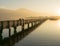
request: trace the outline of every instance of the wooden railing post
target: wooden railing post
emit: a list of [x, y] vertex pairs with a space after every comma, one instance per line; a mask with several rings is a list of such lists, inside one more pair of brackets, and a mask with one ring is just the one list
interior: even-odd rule
[[16, 28], [15, 21], [13, 21], [14, 33], [15, 35], [16, 33]]
[[2, 37], [3, 27], [3, 22], [1, 20], [0, 25], [0, 41]]
[[33, 26], [33, 22], [31, 22], [32, 28]]
[[24, 31], [24, 19], [21, 20], [22, 27], [22, 31]]
[[29, 19], [28, 21], [28, 30], [29, 28]]
[[19, 20], [17, 20], [17, 26], [19, 26]]
[[35, 19], [35, 25], [36, 27], [36, 22], [37, 22]]
[[15, 26], [14, 28], [14, 34], [16, 34], [17, 33], [16, 28]]
[[19, 19], [20, 26], [21, 25], [23, 24], [21, 23], [22, 21], [22, 19]]
[[11, 31], [10, 26], [10, 22], [9, 20], [7, 24], [8, 24], [9, 34], [9, 38], [11, 35]]
[[3, 31], [3, 22], [1, 20], [0, 29], [0, 36]]
[[3, 22], [1, 20], [0, 25], [0, 45], [3, 46], [2, 38], [3, 26]]
[[34, 27], [36, 24], [36, 19], [34, 19]]

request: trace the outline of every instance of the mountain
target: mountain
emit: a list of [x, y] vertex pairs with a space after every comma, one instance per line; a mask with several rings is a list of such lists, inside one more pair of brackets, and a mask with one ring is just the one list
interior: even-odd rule
[[21, 18], [30, 17], [36, 17], [41, 15], [45, 15], [46, 14], [34, 12], [30, 10], [22, 8], [14, 10], [4, 9], [0, 8], [0, 21], [3, 20], [12, 20], [13, 18], [13, 20]]
[[21, 8], [22, 9], [17, 9], [16, 12], [26, 17], [33, 17], [38, 16], [38, 13], [27, 9]]

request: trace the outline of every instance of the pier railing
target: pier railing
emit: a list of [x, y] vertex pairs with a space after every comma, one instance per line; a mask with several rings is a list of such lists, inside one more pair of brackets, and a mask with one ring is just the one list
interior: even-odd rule
[[26, 30], [24, 29], [24, 25], [27, 24], [28, 26], [27, 30], [28, 29], [31, 28], [29, 27], [30, 25], [29, 24], [31, 23], [31, 27], [34, 27], [34, 26], [39, 24], [46, 20], [46, 18], [40, 19], [42, 18], [36, 18], [38, 19], [35, 18], [33, 19], [25, 19], [13, 20], [4, 21], [0, 21], [0, 35], [2, 33], [3, 29], [8, 28], [9, 30], [9, 37], [11, 34], [10, 30], [11, 32], [11, 27], [15, 28], [14, 29], [14, 33], [16, 31], [17, 27], [18, 26], [22, 26], [22, 31]]
[[[21, 36], [22, 37], [23, 34], [26, 34], [26, 32], [31, 32], [31, 30], [30, 29], [34, 29], [34, 27], [37, 27], [37, 25], [41, 24], [48, 19], [47, 18], [29, 18], [29, 19], [22, 19], [20, 18], [19, 20], [7, 20], [7, 21], [0, 21], [0, 43], [2, 45], [5, 46], [5, 43], [6, 41], [5, 41], [6, 39], [5, 40], [2, 39], [2, 32], [3, 32], [3, 29], [10, 29], [8, 30], [10, 32], [8, 34], [9, 35], [8, 39], [10, 39], [10, 38], [13, 39], [14, 38], [14, 41], [15, 41], [15, 39], [17, 39], [17, 42], [19, 38], [17, 37], [18, 35], [17, 34], [20, 34]], [[21, 32], [16, 34], [17, 31], [17, 28], [18, 26], [21, 26], [22, 28]], [[11, 27], [13, 27], [14, 28], [14, 34], [11, 36]], [[27, 29], [25, 29], [25, 24], [27, 24]], [[10, 42], [10, 40], [7, 40], [7, 42]], [[31, 24], [31, 27], [30, 27], [30, 24]], [[16, 43], [12, 41], [13, 43]], [[22, 39], [21, 37], [20, 39]], [[5, 30], [6, 31], [6, 30]], [[23, 33], [24, 32], [24, 33]], [[17, 35], [17, 36], [16, 35]], [[24, 35], [25, 36], [25, 35]], [[16, 36], [16, 37], [15, 36]], [[10, 43], [9, 43], [10, 44]]]

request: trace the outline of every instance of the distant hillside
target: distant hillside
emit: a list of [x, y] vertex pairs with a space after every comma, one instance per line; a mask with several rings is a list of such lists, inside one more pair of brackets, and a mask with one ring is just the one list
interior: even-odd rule
[[26, 17], [36, 17], [41, 15], [41, 16], [46, 14], [38, 13], [34, 12], [27, 9], [22, 8], [20, 9], [12, 10], [4, 9], [0, 8], [0, 20], [10, 20], [15, 19], [13, 20]]

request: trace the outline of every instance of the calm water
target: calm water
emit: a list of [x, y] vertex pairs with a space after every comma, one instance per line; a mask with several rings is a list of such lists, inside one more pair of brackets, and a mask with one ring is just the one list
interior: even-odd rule
[[[53, 20], [55, 21], [51, 20], [48, 20], [42, 24], [32, 32], [24, 38], [18, 42], [17, 43], [16, 42], [14, 46], [60, 46], [60, 20], [55, 20], [57, 21]], [[7, 37], [8, 37], [7, 33], [8, 35], [8, 29], [3, 29], [7, 31], [5, 32], [4, 30], [2, 36], [4, 37], [2, 38]], [[21, 28], [20, 30], [21, 26], [19, 26], [17, 30], [17, 32], [21, 31]], [[13, 28], [11, 28], [12, 30], [12, 34], [10, 35], [13, 35]], [[26, 26], [26, 28], [27, 28], [27, 27]]]

